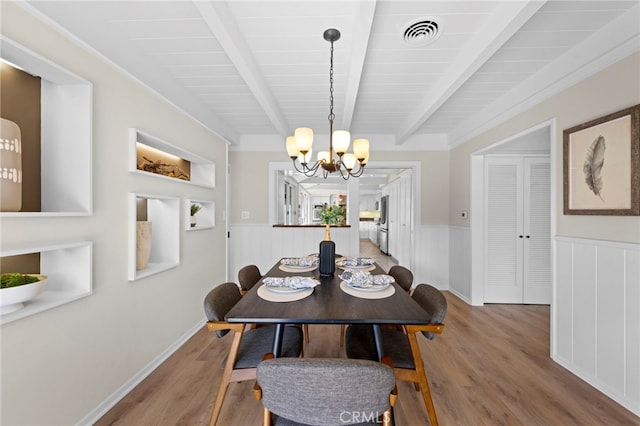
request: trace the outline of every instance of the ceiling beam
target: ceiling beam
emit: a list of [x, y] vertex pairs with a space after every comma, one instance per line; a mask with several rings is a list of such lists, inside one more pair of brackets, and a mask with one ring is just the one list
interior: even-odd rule
[[259, 68], [226, 2], [216, 1], [193, 1], [194, 6], [198, 9], [206, 23], [236, 68], [278, 133], [284, 138], [291, 134], [291, 129], [262, 74], [259, 72]]
[[364, 65], [376, 8], [376, 0], [362, 1], [358, 3], [358, 8], [354, 20], [352, 39], [353, 43], [351, 50], [352, 53], [349, 68], [342, 124], [344, 128], [350, 130], [359, 91], [359, 87], [363, 74]]
[[396, 133], [396, 145], [402, 144], [438, 110], [467, 80], [545, 4], [546, 0], [530, 0], [528, 1], [506, 2], [487, 22], [482, 33], [485, 37], [475, 37], [471, 43], [458, 55], [458, 59], [452, 63], [444, 77], [435, 85], [435, 89], [428, 93], [423, 100], [399, 127]]

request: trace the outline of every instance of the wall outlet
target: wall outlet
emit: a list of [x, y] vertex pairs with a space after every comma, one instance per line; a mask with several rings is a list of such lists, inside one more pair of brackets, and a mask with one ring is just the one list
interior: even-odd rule
[[241, 214], [241, 218], [244, 219], [249, 219], [250, 217], [250, 212], [248, 211], [242, 211]]
[[468, 219], [468, 212], [466, 211], [461, 211], [460, 213], [460, 217], [463, 219]]

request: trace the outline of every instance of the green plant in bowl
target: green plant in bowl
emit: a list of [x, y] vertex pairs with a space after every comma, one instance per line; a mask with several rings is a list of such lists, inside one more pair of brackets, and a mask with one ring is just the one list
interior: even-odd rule
[[17, 273], [3, 273], [0, 277], [0, 288], [2, 289], [20, 286], [22, 285], [29, 284], [39, 281], [38, 276], [34, 275], [25, 274]]
[[0, 315], [7, 314], [18, 310], [24, 307], [24, 302], [34, 299], [43, 292], [47, 282], [47, 276], [37, 274], [3, 273], [0, 277], [1, 284], [0, 293]]

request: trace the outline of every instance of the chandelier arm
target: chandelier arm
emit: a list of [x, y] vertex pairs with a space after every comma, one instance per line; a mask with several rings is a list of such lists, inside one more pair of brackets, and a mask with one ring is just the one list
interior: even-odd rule
[[353, 177], [357, 177], [355, 178], [362, 176], [362, 175], [364, 171], [364, 167], [363, 165], [359, 165], [359, 169], [358, 171], [354, 173], [352, 171], [351, 176]]

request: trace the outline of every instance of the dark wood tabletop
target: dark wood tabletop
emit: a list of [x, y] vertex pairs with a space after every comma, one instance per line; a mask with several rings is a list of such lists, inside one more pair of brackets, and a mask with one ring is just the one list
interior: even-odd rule
[[[272, 302], [262, 299], [257, 293], [258, 288], [263, 285], [261, 280], [225, 315], [228, 322], [261, 323], [351, 324], [361, 323], [376, 324], [428, 324], [430, 319], [427, 313], [394, 282], [395, 292], [392, 296], [381, 299], [365, 299], [349, 295], [340, 289], [340, 269], [336, 267], [336, 274], [332, 277], [320, 277], [317, 267], [313, 272], [294, 273], [281, 271], [278, 262], [266, 273], [264, 277], [310, 276], [320, 280], [321, 284], [315, 288], [311, 295], [301, 300], [289, 302]], [[377, 265], [372, 274], [385, 274], [386, 272]]]

